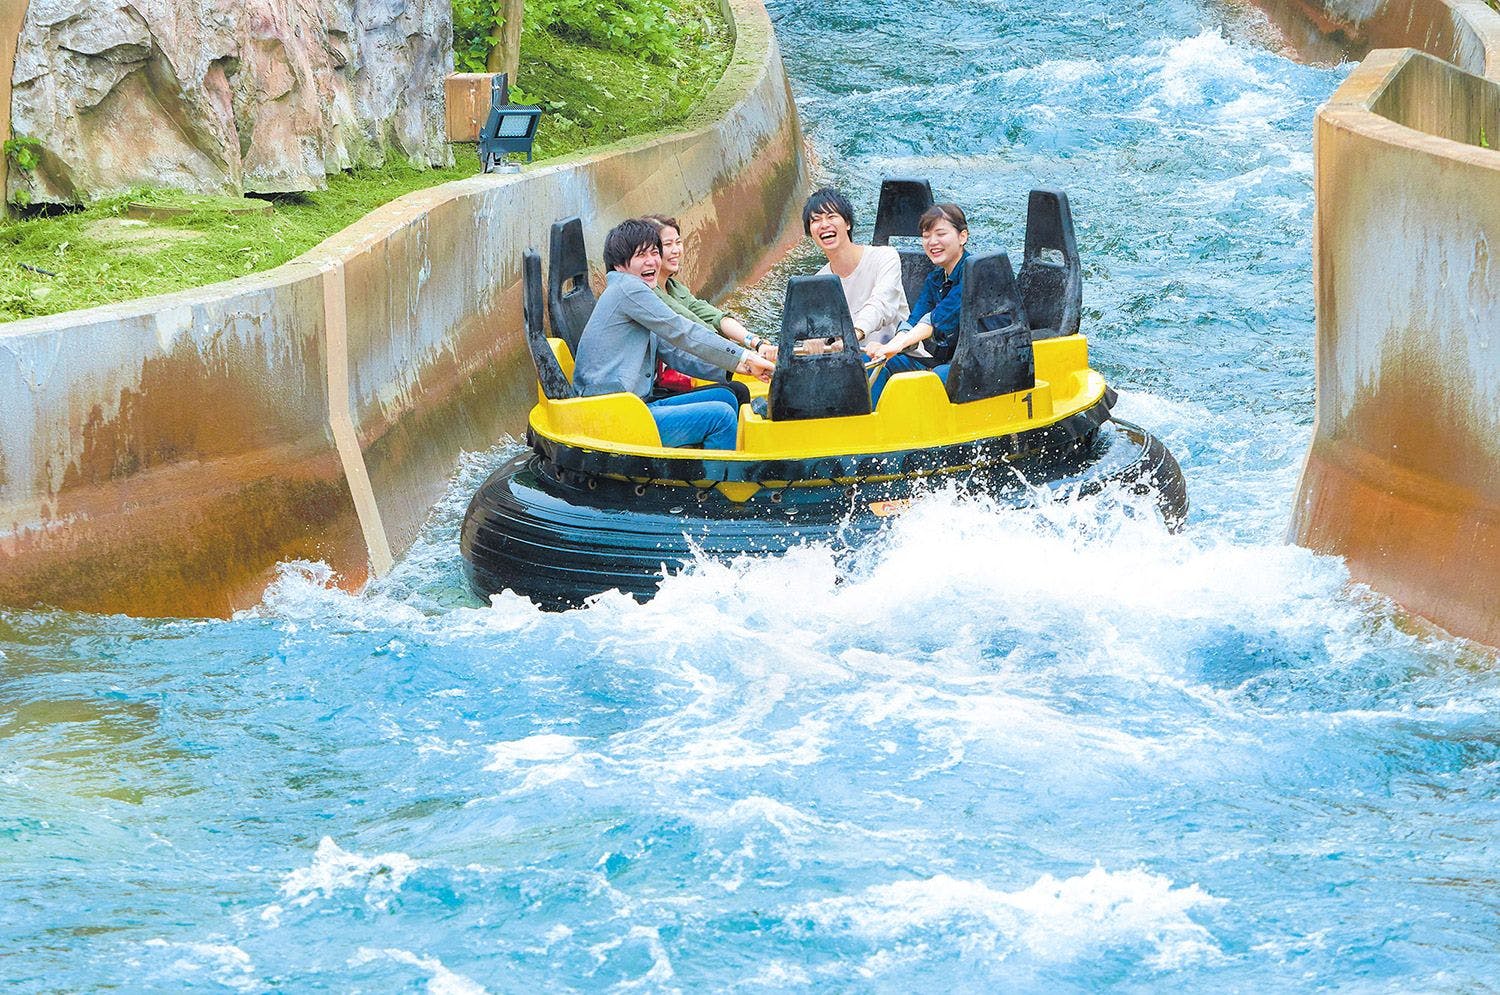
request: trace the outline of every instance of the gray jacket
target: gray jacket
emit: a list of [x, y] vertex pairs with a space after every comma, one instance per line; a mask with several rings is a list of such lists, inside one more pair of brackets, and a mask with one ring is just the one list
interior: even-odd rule
[[670, 309], [639, 277], [613, 270], [580, 338], [574, 366], [574, 385], [581, 397], [624, 391], [647, 399], [654, 385], [658, 358], [675, 369], [701, 379], [722, 379], [722, 371], [734, 370], [744, 357], [744, 349]]

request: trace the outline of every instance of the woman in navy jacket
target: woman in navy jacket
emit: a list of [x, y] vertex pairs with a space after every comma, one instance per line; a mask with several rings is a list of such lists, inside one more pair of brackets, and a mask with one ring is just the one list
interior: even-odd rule
[[867, 351], [872, 359], [887, 361], [871, 386], [872, 405], [877, 403], [887, 380], [895, 373], [930, 369], [945, 381], [957, 342], [968, 227], [965, 214], [957, 204], [941, 203], [930, 208], [918, 219], [923, 248], [934, 266], [912, 308], [907, 327], [886, 342], [869, 346]]

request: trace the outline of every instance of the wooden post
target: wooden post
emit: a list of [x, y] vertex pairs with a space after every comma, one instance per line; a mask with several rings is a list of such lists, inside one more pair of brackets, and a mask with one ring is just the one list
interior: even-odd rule
[[[0, 144], [10, 138], [11, 94], [14, 61], [18, 46], [19, 35], [23, 27], [28, 6], [28, 0], [0, 0]], [[0, 153], [0, 217], [10, 216], [10, 206], [6, 197], [8, 164], [8, 157]]]
[[501, 21], [492, 27], [490, 35], [490, 49], [487, 61], [488, 72], [506, 73], [512, 85], [516, 82], [519, 63], [523, 8], [523, 0], [493, 0], [501, 7]]

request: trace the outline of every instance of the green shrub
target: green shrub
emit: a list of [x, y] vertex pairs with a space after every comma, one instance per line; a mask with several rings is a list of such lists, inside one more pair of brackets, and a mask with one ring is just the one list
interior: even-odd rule
[[[692, 12], [679, 10], [660, 0], [525, 0], [523, 32], [539, 31], [606, 51], [630, 55], [662, 65], [679, 63], [681, 53], [693, 51], [713, 30], [709, 23]], [[453, 0], [455, 67], [462, 72], [485, 72], [491, 30], [500, 19], [500, 0]]]
[[[29, 182], [31, 175], [39, 164], [42, 145], [38, 139], [18, 134], [6, 140], [0, 148], [4, 155]], [[30, 190], [22, 188], [17, 190], [10, 198], [11, 203], [20, 208], [26, 208], [32, 204], [32, 196]]]
[[32, 172], [40, 162], [39, 154], [42, 147], [41, 143], [38, 139], [18, 134], [3, 143], [3, 153], [22, 172]]
[[455, 69], [460, 72], [486, 72], [491, 30], [500, 19], [501, 4], [496, 0], [453, 0], [453, 42]]

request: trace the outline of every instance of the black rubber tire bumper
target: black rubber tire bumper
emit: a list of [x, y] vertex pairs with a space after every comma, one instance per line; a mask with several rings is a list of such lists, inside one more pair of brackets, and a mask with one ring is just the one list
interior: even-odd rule
[[481, 598], [510, 589], [549, 609], [576, 607], [593, 595], [616, 588], [643, 601], [655, 593], [666, 573], [677, 571], [700, 556], [724, 561], [742, 555], [773, 555], [800, 544], [819, 543], [850, 549], [880, 530], [887, 520], [871, 506], [909, 498], [948, 478], [1020, 507], [1032, 500], [1028, 487], [1046, 483], [1085, 496], [1115, 485], [1152, 498], [1169, 530], [1182, 528], [1188, 508], [1185, 482], [1176, 460], [1160, 441], [1134, 425], [1114, 420], [1093, 443], [1087, 459], [1007, 465], [943, 475], [864, 484], [764, 488], [746, 502], [732, 502], [712, 487], [639, 483], [560, 468], [536, 452], [517, 455], [486, 479], [469, 503], [459, 542], [468, 584]]

